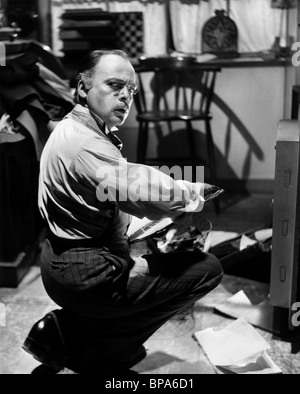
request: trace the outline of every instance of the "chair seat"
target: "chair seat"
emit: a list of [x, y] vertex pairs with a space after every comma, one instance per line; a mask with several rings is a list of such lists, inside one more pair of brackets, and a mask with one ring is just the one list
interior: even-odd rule
[[211, 120], [212, 118], [211, 114], [206, 114], [202, 112], [198, 111], [174, 110], [165, 110], [167, 111], [151, 112], [145, 112], [141, 114], [138, 114], [137, 119], [140, 121], [152, 122], [167, 121], [188, 121], [207, 120]]

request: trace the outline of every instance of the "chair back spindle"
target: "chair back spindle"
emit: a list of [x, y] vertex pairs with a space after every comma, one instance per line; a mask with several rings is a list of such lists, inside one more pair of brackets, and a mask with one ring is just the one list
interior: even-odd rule
[[[177, 164], [181, 162], [192, 164], [193, 166], [206, 165], [210, 167], [211, 183], [217, 184], [217, 173], [213, 139], [210, 122], [212, 118], [210, 111], [215, 87], [216, 76], [220, 69], [214, 65], [210, 66], [196, 63], [190, 64], [184, 64], [176, 58], [161, 59], [157, 58], [148, 58], [139, 65], [136, 70], [138, 75], [139, 91], [135, 98], [139, 128], [137, 155], [138, 162], [142, 163]], [[162, 132], [161, 123], [166, 124], [170, 134], [172, 134], [174, 122], [180, 122], [185, 124], [186, 136], [190, 152], [188, 157], [160, 157], [153, 159], [147, 157], [147, 151], [150, 131], [149, 124], [153, 124], [156, 135], [159, 141], [166, 137]], [[200, 157], [195, 134], [196, 130], [192, 122], [204, 122], [206, 145], [206, 158]], [[216, 203], [216, 211], [219, 212], [218, 200]]]
[[158, 117], [162, 113], [173, 113], [174, 118], [182, 116], [184, 119], [186, 115], [209, 116], [215, 86], [216, 76], [220, 70], [215, 67], [204, 67], [200, 65], [195, 65], [187, 67], [159, 67], [157, 64], [154, 68], [144, 67], [137, 67], [139, 89], [139, 93], [135, 98], [135, 102], [138, 114], [151, 113], [156, 113]]

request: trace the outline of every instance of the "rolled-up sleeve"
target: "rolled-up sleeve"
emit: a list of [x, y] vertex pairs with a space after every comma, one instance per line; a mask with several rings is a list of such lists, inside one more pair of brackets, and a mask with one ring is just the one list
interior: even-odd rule
[[184, 180], [174, 181], [173, 178], [153, 167], [129, 162], [121, 156], [121, 155], [109, 141], [103, 140], [100, 141], [91, 139], [85, 142], [77, 155], [75, 166], [75, 174], [79, 181], [85, 183], [86, 187], [93, 188], [100, 204], [110, 202], [117, 205], [121, 211], [140, 218], [146, 217], [153, 220], [165, 217], [175, 217], [185, 212], [198, 212], [203, 209], [204, 201], [202, 190], [203, 184], [189, 182]]

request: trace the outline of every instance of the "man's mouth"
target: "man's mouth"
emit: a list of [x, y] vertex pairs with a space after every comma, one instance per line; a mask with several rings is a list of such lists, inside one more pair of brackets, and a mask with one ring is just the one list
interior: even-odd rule
[[125, 107], [117, 107], [116, 109], [115, 107], [115, 112], [117, 112], [123, 115], [126, 115], [128, 113], [128, 109]]

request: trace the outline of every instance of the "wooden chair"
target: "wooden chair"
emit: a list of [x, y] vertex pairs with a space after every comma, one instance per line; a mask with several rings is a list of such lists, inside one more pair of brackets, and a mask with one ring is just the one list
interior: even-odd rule
[[[212, 114], [210, 113], [217, 73], [221, 70], [217, 67], [202, 65], [200, 63], [183, 61], [175, 57], [163, 58], [145, 58], [136, 68], [138, 79], [139, 91], [135, 98], [135, 103], [137, 111], [137, 119], [139, 123], [138, 148], [137, 155], [138, 162], [145, 164], [156, 162], [160, 164], [176, 164], [183, 163], [194, 166], [205, 165], [210, 168], [210, 182], [217, 185], [218, 183], [216, 167], [215, 150], [211, 127]], [[188, 158], [181, 157], [152, 159], [147, 156], [147, 152], [150, 128], [150, 124], [159, 125], [164, 121], [171, 133], [173, 122], [184, 122], [190, 153]], [[204, 122], [207, 156], [207, 160], [200, 158], [195, 138], [195, 131], [192, 124], [199, 121]], [[220, 211], [218, 198], [214, 201], [216, 212]], [[149, 94], [153, 99], [149, 101]]]

